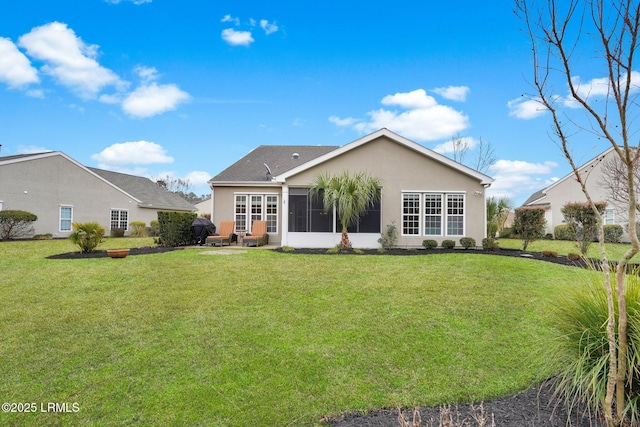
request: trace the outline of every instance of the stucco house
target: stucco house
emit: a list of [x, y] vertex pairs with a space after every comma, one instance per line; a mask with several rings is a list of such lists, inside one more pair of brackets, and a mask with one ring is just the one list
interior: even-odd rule
[[[585, 182], [592, 199], [597, 202], [606, 202], [607, 204], [604, 214], [604, 224], [620, 224], [625, 231], [622, 239], [628, 241], [626, 229], [628, 223], [627, 216], [627, 207], [615, 201], [611, 187], [611, 179], [606, 177], [612, 172], [612, 164], [618, 157], [613, 146], [593, 158], [577, 169]], [[521, 206], [539, 206], [545, 209], [546, 228], [545, 233], [553, 234], [555, 227], [564, 223], [564, 217], [561, 210], [564, 205], [571, 202], [586, 202], [587, 200], [573, 172], [571, 172], [547, 187], [534, 193]]]
[[321, 202], [308, 195], [310, 184], [319, 173], [365, 172], [380, 179], [382, 184], [380, 201], [367, 212], [348, 234], [355, 248], [379, 248], [378, 240], [389, 224], [394, 223], [398, 229], [398, 246], [419, 247], [425, 239], [458, 241], [461, 237], [474, 237], [478, 244], [486, 235], [485, 191], [491, 184], [493, 179], [384, 128], [342, 146], [260, 146], [209, 180], [212, 191], [212, 221], [217, 224], [223, 221], [235, 221], [236, 230], [249, 232], [253, 220], [265, 220], [268, 224], [269, 242], [281, 246], [327, 248], [336, 246], [340, 241], [340, 227], [335, 212], [325, 213]]
[[68, 237], [72, 230], [72, 222], [98, 222], [109, 231], [114, 228], [129, 229], [129, 224], [133, 221], [144, 221], [148, 226], [151, 220], [157, 220], [158, 210], [195, 211], [194, 206], [178, 196], [162, 188], [147, 178], [87, 167], [82, 165], [62, 152], [56, 151], [41, 153], [0, 157], [0, 209], [28, 211], [37, 215], [38, 219], [34, 224], [34, 234], [50, 233], [57, 238]]

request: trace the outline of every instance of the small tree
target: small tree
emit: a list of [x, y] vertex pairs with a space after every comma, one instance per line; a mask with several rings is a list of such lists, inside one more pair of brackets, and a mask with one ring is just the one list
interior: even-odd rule
[[37, 216], [34, 214], [29, 212], [18, 210], [4, 210], [0, 212], [0, 240], [9, 240], [24, 237], [33, 231], [33, 227], [32, 223], [37, 220]]
[[528, 244], [538, 239], [543, 235], [546, 221], [544, 217], [545, 213], [545, 209], [538, 207], [522, 207], [515, 210], [515, 216], [513, 226], [514, 230], [521, 238], [523, 246], [523, 250], [527, 250]]
[[324, 209], [328, 212], [335, 208], [342, 227], [341, 247], [347, 249], [352, 247], [348, 234], [348, 227], [356, 224], [359, 219], [380, 197], [380, 180], [363, 172], [358, 173], [352, 176], [346, 171], [341, 174], [332, 176], [327, 173], [319, 174], [314, 180], [311, 189], [312, 197], [322, 197]]
[[[582, 255], [585, 255], [593, 242], [598, 240], [598, 218], [590, 203], [571, 202], [566, 204], [562, 207], [561, 211], [564, 216], [564, 221], [571, 231]], [[606, 202], [595, 202], [594, 205], [598, 212], [602, 215], [606, 206]]]
[[79, 246], [82, 253], [88, 253], [93, 252], [98, 245], [104, 241], [105, 228], [96, 222], [90, 222], [88, 223], [76, 223], [72, 224], [74, 231], [70, 234], [69, 238], [71, 242]]

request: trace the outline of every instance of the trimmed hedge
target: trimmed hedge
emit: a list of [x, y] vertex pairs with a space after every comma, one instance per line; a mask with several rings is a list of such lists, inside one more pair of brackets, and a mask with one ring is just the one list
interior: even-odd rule
[[197, 217], [197, 213], [187, 212], [158, 211], [159, 231], [159, 236], [158, 243], [163, 246], [175, 247], [180, 246], [185, 246], [194, 243], [191, 227], [193, 222]]
[[437, 241], [436, 240], [426, 239], [427, 240], [423, 240], [422, 244], [425, 249], [433, 249], [437, 247], [438, 245]]
[[499, 244], [497, 240], [492, 238], [484, 238], [482, 241], [482, 246], [484, 250], [495, 251], [499, 249]]
[[620, 243], [623, 232], [623, 226], [616, 224], [609, 224], [604, 226], [604, 239], [606, 243]]
[[455, 241], [451, 240], [443, 240], [441, 245], [442, 245], [443, 248], [448, 249], [453, 249], [455, 246]]
[[473, 248], [477, 247], [476, 246], [476, 242], [474, 238], [468, 237], [464, 237], [459, 240], [462, 247], [466, 249]]
[[0, 240], [8, 240], [26, 237], [29, 233], [33, 232], [33, 228], [32, 223], [38, 220], [37, 215], [26, 211], [18, 210], [0, 210]]
[[554, 238], [557, 240], [575, 241], [575, 234], [571, 228], [566, 224], [562, 224], [554, 227]]

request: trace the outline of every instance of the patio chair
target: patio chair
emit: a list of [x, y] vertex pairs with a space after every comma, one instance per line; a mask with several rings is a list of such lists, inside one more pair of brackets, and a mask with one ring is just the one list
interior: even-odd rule
[[231, 245], [232, 241], [237, 243], [237, 236], [234, 231], [235, 227], [235, 221], [221, 221], [220, 224], [220, 228], [218, 233], [212, 236], [208, 236], [206, 239], [206, 244], [209, 245], [210, 244], [214, 246], [218, 245], [222, 246], [226, 243], [227, 245]]
[[266, 221], [253, 221], [252, 226], [251, 233], [244, 236], [242, 241], [243, 245], [250, 246], [256, 246], [264, 245], [268, 244], [268, 240], [269, 236], [267, 233], [267, 225]]

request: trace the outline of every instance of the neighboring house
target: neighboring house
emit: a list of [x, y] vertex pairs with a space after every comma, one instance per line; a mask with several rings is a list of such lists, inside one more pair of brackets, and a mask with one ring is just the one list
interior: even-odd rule
[[[584, 181], [593, 201], [607, 203], [604, 214], [604, 224], [619, 224], [625, 229], [623, 240], [628, 240], [626, 229], [628, 223], [627, 216], [627, 208], [615, 202], [610, 188], [607, 170], [611, 170], [611, 165], [618, 157], [613, 146], [578, 168], [579, 173]], [[545, 233], [553, 234], [555, 227], [564, 223], [564, 217], [561, 210], [564, 205], [571, 202], [586, 202], [587, 200], [573, 172], [572, 172], [543, 189], [538, 191], [532, 195], [524, 202], [522, 206], [539, 206], [545, 209], [546, 228]]]
[[165, 190], [147, 178], [86, 167], [61, 152], [41, 153], [0, 157], [0, 210], [23, 210], [36, 214], [39, 218], [34, 224], [35, 234], [51, 233], [55, 237], [68, 237], [72, 230], [72, 222], [97, 222], [105, 227], [108, 233], [113, 228], [129, 229], [129, 224], [133, 221], [144, 221], [148, 226], [151, 220], [157, 220], [158, 210], [195, 211], [194, 206], [176, 195]]
[[419, 247], [425, 239], [458, 241], [462, 237], [474, 237], [479, 246], [486, 233], [485, 189], [491, 185], [493, 179], [386, 129], [382, 129], [343, 146], [260, 146], [210, 180], [213, 204], [212, 221], [216, 224], [229, 220], [235, 221], [236, 229], [249, 231], [253, 220], [265, 220], [268, 224], [269, 242], [277, 245], [297, 247], [334, 247], [340, 242], [340, 225], [334, 210], [326, 214], [321, 202], [310, 196], [308, 190], [315, 176], [325, 172], [332, 174], [366, 172], [382, 181], [381, 200], [372, 207], [348, 233], [354, 247], [367, 248], [380, 247], [378, 240], [388, 225], [395, 223], [398, 230], [398, 246]]
[[209, 196], [204, 200], [194, 205], [195, 208], [198, 215], [198, 216], [202, 217], [211, 216], [212, 206], [212, 198]]

